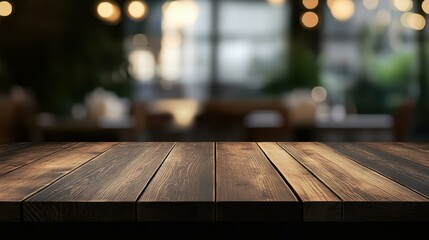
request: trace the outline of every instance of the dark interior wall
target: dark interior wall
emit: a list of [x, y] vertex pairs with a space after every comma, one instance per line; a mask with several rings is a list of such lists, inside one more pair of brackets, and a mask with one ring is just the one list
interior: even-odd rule
[[81, 101], [85, 95], [95, 87], [100, 86], [113, 90], [120, 95], [127, 95], [130, 91], [128, 86], [122, 46], [122, 23], [115, 25], [106, 25], [95, 17], [94, 13], [96, 1], [56, 0], [22, 0], [13, 2], [14, 10], [13, 15], [1, 19], [0, 26], [0, 63], [3, 74], [0, 74], [1, 81], [0, 92], [7, 93], [12, 85], [19, 85], [31, 91], [36, 98], [40, 111], [67, 112], [75, 101]]

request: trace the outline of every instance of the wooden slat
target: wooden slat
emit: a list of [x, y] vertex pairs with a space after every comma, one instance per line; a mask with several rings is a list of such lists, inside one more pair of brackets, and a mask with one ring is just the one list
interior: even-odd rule
[[398, 144], [400, 144], [406, 147], [407, 148], [416, 149], [420, 151], [425, 151], [423, 152], [429, 153], [429, 143], [421, 142], [398, 142]]
[[0, 154], [0, 176], [5, 174], [25, 165], [30, 163], [41, 159], [56, 152], [60, 151], [75, 144], [76, 143], [41, 143], [43, 144], [38, 144], [30, 146], [26, 146], [22, 148], [18, 146], [12, 150], [4, 152]]
[[[32, 162], [22, 167], [0, 177], [0, 221], [17, 221], [21, 220], [21, 205], [22, 201], [39, 191], [69, 172], [111, 147], [115, 143], [80, 143], [65, 149], [60, 152], [55, 153], [48, 156], [35, 162]], [[59, 147], [63, 145], [54, 144], [53, 146]], [[50, 147], [52, 151], [54, 148]]]
[[361, 143], [373, 148], [382, 150], [396, 155], [400, 157], [405, 158], [411, 161], [413, 161], [427, 167], [429, 167], [429, 156], [428, 152], [422, 151], [417, 150], [412, 148], [409, 148], [401, 144], [393, 143], [377, 142], [374, 142], [370, 143]]
[[409, 188], [413, 189], [429, 198], [429, 169], [419, 164], [386, 152], [380, 150], [376, 147], [372, 148], [360, 143], [356, 144], [350, 143], [324, 143], [329, 147], [361, 164], [370, 168]]
[[429, 220], [429, 204], [428, 200], [422, 196], [403, 186], [398, 184], [374, 171], [363, 166], [337, 153], [328, 147], [315, 143], [280, 143], [280, 145], [292, 155], [296, 159], [302, 163], [338, 196], [343, 200], [343, 221], [408, 221]]
[[19, 143], [15, 143], [5, 144], [1, 146], [0, 147], [0, 157], [1, 155], [1, 154], [8, 151], [12, 151], [16, 149], [20, 149], [32, 145], [31, 143], [27, 142], [17, 142]]
[[258, 144], [265, 153], [269, 159], [288, 182], [298, 195], [298, 196], [303, 203], [303, 221], [342, 221], [342, 204], [340, 199], [309, 171], [276, 143], [270, 143], [264, 142]]
[[24, 202], [24, 220], [31, 221], [136, 221], [136, 201], [151, 178], [162, 163], [174, 145], [174, 143], [121, 143], [63, 178]]
[[231, 143], [217, 143], [216, 148], [216, 217], [218, 221], [298, 221], [302, 220], [302, 212], [301, 205], [291, 190], [279, 174], [270, 163], [259, 148], [256, 143]]
[[139, 199], [137, 212], [139, 221], [215, 221], [215, 180], [214, 147], [214, 143], [205, 142], [207, 143], [178, 143], [163, 164]]

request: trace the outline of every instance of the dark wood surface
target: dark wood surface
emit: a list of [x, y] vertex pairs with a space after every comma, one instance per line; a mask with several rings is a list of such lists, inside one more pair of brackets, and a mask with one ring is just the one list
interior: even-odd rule
[[296, 160], [276, 143], [265, 142], [263, 143], [258, 143], [261, 148], [274, 165], [299, 196], [303, 206], [303, 221], [341, 221], [342, 215], [342, 205], [341, 201], [334, 193], [306, 168]]
[[15, 143], [0, 145], [0, 221], [33, 222], [190, 222], [252, 222], [256, 221], [281, 222], [320, 222], [403, 221], [412, 222], [429, 220], [429, 145], [425, 143], [378, 143], [364, 142], [360, 143], [274, 142], [183, 142], [179, 143], [161, 142], [107, 142], [101, 143], [72, 142], [68, 143]]
[[[51, 151], [56, 148], [60, 149], [55, 153], [16, 169], [13, 172], [0, 176], [0, 219], [8, 221], [17, 221], [22, 220], [21, 206], [23, 201], [53, 183], [64, 175], [100, 154], [112, 146], [114, 143], [79, 143], [75, 144], [53, 144], [52, 146], [43, 144], [43, 148], [29, 147], [30, 151], [22, 151], [28, 153], [40, 148], [43, 153], [47, 146]], [[18, 158], [20, 164], [22, 159], [26, 160], [25, 156], [20, 153], [15, 153], [21, 158]], [[34, 154], [28, 154], [30, 160]], [[70, 146], [64, 149], [64, 145]], [[23, 215], [27, 218], [25, 214]]]
[[[331, 150], [325, 145], [317, 143], [281, 143], [282, 147], [303, 164], [343, 200], [343, 221], [403, 221], [420, 220], [426, 218], [429, 211], [427, 204], [428, 199], [409, 189], [358, 163], [345, 156]], [[420, 206], [422, 211], [415, 211], [416, 206]]]
[[216, 209], [217, 219], [223, 221], [268, 220], [297, 221], [301, 220], [301, 209], [298, 200], [289, 187], [262, 152], [256, 143], [217, 143], [216, 148], [216, 198], [217, 204]]
[[214, 150], [214, 143], [206, 143], [177, 143], [174, 149], [167, 158], [144, 192], [139, 200], [137, 208], [139, 221], [215, 221], [215, 173]]
[[89, 221], [132, 221], [136, 220], [135, 211], [135, 203], [142, 192], [173, 146], [173, 143], [122, 143], [114, 147], [80, 168], [64, 177], [41, 192], [24, 202], [24, 220], [29, 221], [78, 221], [82, 220]]

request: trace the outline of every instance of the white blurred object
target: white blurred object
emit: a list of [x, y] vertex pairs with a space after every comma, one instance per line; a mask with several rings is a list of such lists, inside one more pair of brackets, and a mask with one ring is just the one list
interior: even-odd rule
[[86, 96], [85, 100], [85, 104], [88, 112], [89, 119], [97, 121], [102, 120], [121, 120], [128, 115], [130, 107], [130, 102], [128, 99], [119, 97], [114, 93], [106, 90], [102, 88], [97, 88], [92, 92]]
[[332, 106], [331, 111], [331, 116], [332, 120], [337, 121], [339, 122], [344, 120], [346, 116], [346, 110], [344, 105], [340, 104], [335, 104], [337, 105]]

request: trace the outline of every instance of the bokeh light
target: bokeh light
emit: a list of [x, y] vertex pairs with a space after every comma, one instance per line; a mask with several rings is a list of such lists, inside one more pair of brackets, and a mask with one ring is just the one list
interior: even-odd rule
[[413, 6], [413, 4], [412, 0], [393, 0], [393, 4], [397, 10], [404, 12], [411, 10]]
[[324, 102], [327, 98], [327, 92], [325, 88], [321, 86], [318, 86], [313, 88], [311, 93], [312, 99], [316, 102]]
[[147, 14], [148, 10], [148, 7], [146, 3], [140, 0], [131, 0], [126, 3], [126, 10], [127, 14], [131, 19], [136, 20], [140, 20], [144, 19]]
[[97, 6], [97, 13], [98, 17], [106, 23], [111, 24], [116, 24], [120, 21], [121, 17], [121, 12], [120, 8], [117, 3], [116, 3], [112, 1], [101, 1]]
[[377, 11], [376, 15], [376, 19], [377, 23], [379, 23], [385, 25], [389, 24], [391, 22], [392, 16], [390, 11], [386, 9], [381, 9]]
[[181, 1], [176, 1], [168, 2], [163, 5], [163, 11], [164, 19], [170, 23], [168, 24], [174, 25], [178, 28], [186, 27], [194, 23], [198, 17], [199, 13], [198, 7], [194, 1], [188, 0], [183, 0]]
[[287, 0], [267, 0], [267, 1], [270, 5], [277, 6], [283, 5], [286, 1]]
[[331, 9], [332, 16], [336, 19], [340, 21], [344, 21], [348, 20], [354, 15], [355, 9], [355, 5], [353, 1], [349, 0], [336, 0], [332, 1], [330, 9]]
[[415, 13], [407, 12], [401, 15], [400, 21], [403, 26], [414, 30], [421, 30], [425, 27], [426, 23], [426, 21], [424, 17], [419, 14]]
[[302, 25], [308, 28], [313, 28], [318, 25], [319, 19], [319, 18], [317, 14], [313, 12], [309, 11], [310, 12], [305, 12], [301, 17], [301, 21]]
[[302, 0], [302, 3], [305, 8], [309, 9], [313, 9], [317, 7], [319, 3], [319, 1], [317, 0]]
[[423, 11], [428, 14], [429, 14], [429, 0], [425, 0], [423, 1], [421, 6]]
[[11, 3], [7, 1], [1, 1], [0, 4], [0, 16], [5, 17], [9, 16], [9, 14], [10, 16], [13, 10], [13, 7]]
[[371, 10], [373, 10], [377, 8], [379, 4], [379, 0], [363, 0], [363, 5], [366, 9]]

